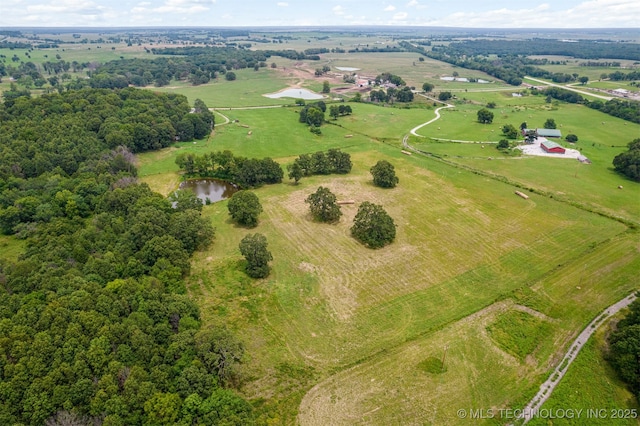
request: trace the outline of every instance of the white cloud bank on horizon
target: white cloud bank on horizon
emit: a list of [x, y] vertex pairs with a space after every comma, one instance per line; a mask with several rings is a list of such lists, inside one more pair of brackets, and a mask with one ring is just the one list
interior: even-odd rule
[[261, 0], [145, 0], [0, 0], [0, 27], [40, 26], [65, 27], [182, 26], [325, 26], [364, 25], [401, 25], [488, 28], [640, 28], [640, 0], [560, 0], [548, 1], [494, 0], [491, 4], [469, 0], [459, 0], [455, 2], [418, 0], [386, 1], [376, 8], [367, 0], [295, 0], [267, 2]]

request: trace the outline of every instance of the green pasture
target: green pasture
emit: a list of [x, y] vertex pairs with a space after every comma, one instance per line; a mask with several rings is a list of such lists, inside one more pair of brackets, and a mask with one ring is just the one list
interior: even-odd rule
[[[176, 188], [180, 181], [179, 167], [175, 164], [175, 157], [183, 151], [200, 155], [209, 152], [229, 150], [238, 155], [253, 158], [271, 157], [287, 164], [300, 154], [327, 150], [333, 148], [348, 148], [367, 149], [370, 136], [356, 133], [341, 126], [349, 117], [341, 117], [336, 121], [322, 126], [322, 135], [318, 136], [311, 133], [306, 125], [299, 123], [299, 107], [282, 108], [217, 110], [215, 131], [209, 138], [193, 142], [178, 143], [168, 148], [138, 155], [139, 174], [153, 189], [166, 195]], [[229, 124], [220, 125], [224, 121], [219, 113], [231, 119]], [[355, 114], [363, 104], [351, 104]]]
[[272, 99], [262, 95], [280, 91], [296, 84], [299, 80], [290, 77], [266, 67], [255, 71], [251, 69], [235, 70], [237, 79], [233, 81], [227, 81], [222, 74], [216, 79], [207, 84], [194, 86], [187, 82], [172, 82], [170, 86], [158, 88], [149, 88], [155, 91], [177, 93], [185, 95], [189, 99], [190, 103], [199, 98], [203, 100], [207, 106], [216, 108], [252, 106], [293, 104], [295, 99], [287, 98]]
[[590, 88], [590, 87], [607, 90], [624, 89], [632, 92], [636, 92], [640, 91], [640, 87], [630, 84], [630, 81], [612, 81], [606, 80], [608, 81], [590, 81], [584, 88]]
[[283, 40], [283, 43], [274, 44], [264, 43], [252, 43], [252, 49], [256, 50], [281, 49], [291, 49], [302, 51], [312, 48], [325, 48], [330, 50], [336, 48], [347, 50], [354, 49], [360, 45], [365, 48], [367, 44], [372, 48], [378, 46], [392, 46], [397, 45], [397, 41], [392, 41], [392, 35], [387, 35], [381, 34], [377, 35], [343, 32], [316, 32], [312, 31], [308, 32], [304, 31], [300, 32], [283, 33], [261, 32], [251, 33], [251, 38], [258, 38], [265, 37], [270, 39], [279, 35], [283, 35], [293, 38], [290, 40]]
[[[133, 46], [129, 47], [124, 43], [115, 44], [111, 43], [97, 44], [62, 44], [55, 48], [35, 48], [30, 51], [27, 49], [18, 49], [0, 48], [0, 54], [7, 56], [6, 65], [12, 65], [16, 64], [10, 60], [15, 55], [24, 62], [30, 61], [36, 64], [40, 64], [46, 61], [56, 62], [63, 60], [70, 62], [76, 61], [82, 63], [94, 61], [102, 63], [113, 60], [117, 60], [123, 57], [128, 59], [138, 57], [152, 57], [152, 55], [145, 52], [143, 46]], [[30, 58], [25, 54], [29, 53]], [[56, 55], [60, 56], [59, 60]]]
[[[396, 149], [371, 141], [358, 146], [343, 148], [354, 156], [354, 169], [351, 175], [304, 178], [298, 186], [287, 183], [257, 189], [265, 210], [257, 230], [243, 230], [229, 222], [224, 201], [204, 208], [218, 230], [215, 244], [207, 251], [197, 255], [189, 288], [200, 301], [206, 321], [227, 321], [246, 339], [252, 359], [245, 367], [249, 378], [243, 391], [255, 398], [271, 395], [291, 421], [306, 390], [323, 378], [330, 383], [340, 377], [331, 375], [350, 365], [370, 366], [368, 359], [393, 364], [390, 354], [407, 341], [421, 342], [448, 324], [476, 324], [462, 319], [538, 281], [561, 266], [572, 265], [587, 252], [625, 230], [621, 224], [534, 194], [529, 201], [513, 196], [513, 187], [418, 156], [405, 157]], [[398, 240], [383, 250], [372, 252], [355, 243], [348, 235], [349, 220], [355, 213], [355, 207], [344, 206], [345, 215], [338, 225], [323, 225], [310, 221], [303, 199], [319, 185], [329, 186], [340, 199], [370, 200], [383, 204], [398, 224]], [[267, 234], [274, 259], [272, 276], [261, 282], [248, 281], [242, 273], [236, 244], [247, 231]], [[548, 367], [548, 359], [556, 350], [557, 337], [546, 341], [537, 351], [537, 361], [524, 379], [505, 389], [483, 373], [477, 377], [478, 388], [489, 393], [479, 401], [500, 401], [508, 406], [508, 394], [525, 396]], [[382, 156], [395, 163], [401, 186], [384, 192], [371, 186], [368, 168]], [[339, 386], [330, 386], [332, 395], [346, 403], [351, 392], [362, 393], [364, 384], [346, 385], [356, 379], [350, 376]], [[468, 370], [456, 368], [458, 380], [476, 370], [479, 360], [491, 359], [480, 346], [465, 344], [464, 351], [473, 348], [477, 362], [462, 361]], [[625, 284], [603, 292], [602, 300], [586, 309], [587, 317], [598, 311]], [[521, 376], [515, 363], [513, 369], [496, 379], [501, 384]], [[391, 410], [391, 404], [377, 415], [419, 415], [416, 411]], [[395, 379], [410, 383], [414, 374], [406, 371]], [[616, 251], [602, 260], [611, 263], [622, 253]], [[282, 369], [297, 371], [293, 379], [282, 373]], [[491, 355], [505, 358], [492, 344]], [[423, 392], [414, 398], [414, 404], [422, 403]], [[637, 267], [637, 253], [631, 254], [631, 261]], [[432, 403], [444, 410], [444, 400]], [[416, 363], [436, 354], [423, 354]], [[562, 337], [573, 331], [563, 327]], [[389, 375], [372, 376], [378, 381]]]
[[[542, 405], [541, 409], [554, 411], [563, 409], [582, 410], [580, 421], [568, 419], [557, 419], [553, 420], [554, 425], [566, 425], [582, 423], [592, 425], [637, 425], [639, 421], [631, 416], [625, 418], [624, 413], [630, 414], [631, 410], [640, 411], [640, 407], [632, 394], [620, 380], [605, 359], [603, 354], [606, 349], [605, 334], [607, 327], [602, 327], [589, 340], [571, 366], [548, 400]], [[535, 426], [548, 425], [547, 419], [535, 418], [528, 424]], [[612, 419], [612, 414], [622, 412], [622, 418]]]
[[18, 256], [24, 251], [26, 245], [24, 240], [19, 240], [14, 237], [4, 235], [0, 235], [0, 259], [13, 260], [13, 261], [17, 260]]
[[[388, 72], [401, 76], [408, 85], [421, 89], [423, 82], [429, 82], [435, 85], [435, 91], [454, 89], [485, 89], [489, 87], [508, 87], [503, 82], [497, 82], [490, 84], [451, 82], [440, 80], [440, 77], [451, 76], [454, 71], [458, 71], [460, 77], [477, 78], [493, 82], [494, 78], [480, 71], [463, 69], [444, 62], [438, 61], [425, 57], [423, 61], [419, 61], [420, 54], [409, 52], [387, 53], [367, 53], [355, 52], [342, 54], [336, 53], [329, 53], [321, 55], [322, 59], [326, 61], [333, 67], [346, 67], [361, 68], [355, 73], [366, 78], [374, 78], [382, 72]], [[344, 73], [334, 68], [332, 71]]]
[[496, 344], [506, 352], [514, 356], [522, 361], [536, 349], [541, 341], [547, 340], [553, 329], [549, 322], [525, 312], [517, 311], [512, 310], [498, 316], [494, 323], [487, 327], [487, 331]]
[[[371, 424], [394, 424], [406, 419], [416, 419], [415, 424], [502, 424], [515, 420], [506, 416], [471, 420], [459, 417], [458, 410], [467, 410], [521, 408], [533, 396], [578, 332], [605, 307], [627, 295], [640, 284], [634, 272], [640, 265], [637, 249], [637, 235], [622, 235], [600, 245], [589, 254], [558, 266], [558, 272], [540, 278], [538, 282], [530, 287], [524, 286], [514, 292], [514, 300], [499, 301], [434, 333], [426, 334], [331, 376], [307, 393], [301, 404], [299, 418], [301, 424], [317, 424], [329, 421], [346, 423], [355, 419]], [[561, 394], [574, 395], [577, 389], [581, 399], [607, 406], [613, 390], [623, 396], [615, 401], [629, 400], [630, 394], [621, 389], [619, 381], [612, 386], [608, 382], [611, 375], [600, 376], [591, 388], [589, 379], [603, 370], [602, 358], [597, 361], [589, 358], [583, 361], [583, 368], [595, 370], [579, 379], [579, 385], [574, 382], [559, 390]], [[500, 327], [503, 334], [501, 342], [527, 341], [529, 352], [524, 359], [515, 358], [490, 336], [486, 330], [523, 311], [531, 323], [545, 324], [546, 331], [542, 333], [532, 329], [538, 339], [532, 340], [508, 319], [508, 326]], [[445, 360], [446, 371], [439, 374], [424, 372], [424, 364], [433, 358]], [[573, 408], [575, 404], [562, 399], [557, 408]], [[623, 408], [634, 403], [627, 401]], [[601, 394], [603, 384], [607, 391]]]
[[[426, 138], [412, 138], [411, 143], [417, 148], [442, 156], [448, 160], [498, 175], [507, 177], [528, 187], [536, 188], [557, 197], [574, 201], [583, 205], [637, 222], [640, 217], [640, 196], [637, 184], [614, 172], [612, 162], [615, 156], [626, 150], [626, 144], [640, 135], [640, 126], [578, 105], [563, 104], [546, 109], [547, 104], [542, 104], [538, 107], [530, 106], [522, 110], [514, 107], [505, 112], [506, 120], [501, 115], [498, 122], [494, 119], [492, 135], [496, 141], [503, 137], [499, 128], [506, 123], [518, 127], [523, 120], [532, 127], [540, 127], [547, 118], [554, 118], [564, 136], [572, 132], [579, 136], [577, 144], [569, 144], [564, 141], [557, 141], [568, 148], [577, 149], [593, 162], [589, 166], [572, 159], [524, 156], [511, 157], [503, 155], [491, 145], [448, 143], [430, 141], [429, 137], [441, 137], [444, 128], [461, 138], [484, 134], [479, 131], [471, 131], [474, 127], [482, 130], [483, 124], [468, 123], [466, 134], [455, 133], [456, 123], [465, 122], [459, 116], [467, 120], [473, 115], [456, 109], [443, 111], [443, 119], [418, 131]], [[506, 110], [498, 105], [497, 110]]]
[[544, 65], [539, 67], [554, 73], [570, 74], [571, 75], [575, 73], [579, 74], [579, 76], [588, 76], [590, 81], [596, 81], [600, 79], [602, 74], [609, 74], [620, 70], [620, 67], [593, 67], [579, 66], [576, 62], [565, 65]]

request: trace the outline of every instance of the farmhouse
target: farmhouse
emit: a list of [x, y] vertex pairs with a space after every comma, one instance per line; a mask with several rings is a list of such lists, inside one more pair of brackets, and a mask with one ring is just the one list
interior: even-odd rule
[[549, 153], [565, 154], [565, 148], [554, 142], [545, 139], [540, 143], [540, 147], [545, 151]]

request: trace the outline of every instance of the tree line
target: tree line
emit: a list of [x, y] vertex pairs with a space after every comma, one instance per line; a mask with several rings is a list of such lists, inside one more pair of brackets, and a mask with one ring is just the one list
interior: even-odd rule
[[92, 90], [38, 98], [18, 97], [10, 105], [0, 104], [0, 231], [25, 240], [26, 250], [18, 259], [0, 261], [0, 424], [108, 424], [112, 425], [171, 424], [251, 424], [252, 407], [229, 388], [238, 381], [237, 365], [243, 357], [244, 347], [223, 325], [202, 329], [199, 308], [186, 294], [183, 278], [189, 271], [191, 254], [212, 242], [215, 230], [200, 212], [202, 205], [193, 194], [185, 193], [176, 198], [175, 207], [167, 199], [137, 182], [133, 154], [126, 146], [111, 147], [99, 134], [103, 123], [122, 124], [119, 109], [134, 115], [150, 108], [149, 127], [160, 126], [165, 116], [168, 124], [190, 112], [183, 98], [127, 89], [121, 92]]
[[[545, 78], [559, 83], [576, 80], [577, 76], [561, 73], [555, 73], [539, 67], [551, 62], [546, 59], [529, 59], [528, 55], [540, 55], [549, 54], [588, 58], [586, 51], [599, 52], [594, 58], [620, 58], [620, 49], [626, 51], [630, 59], [636, 56], [640, 59], [640, 44], [622, 43], [588, 43], [584, 44], [539, 40], [534, 39], [525, 41], [485, 40], [471, 40], [453, 43], [446, 45], [433, 46], [431, 50], [427, 50], [420, 46], [411, 46], [411, 50], [415, 51], [425, 56], [468, 69], [478, 70], [516, 86], [522, 84], [522, 78], [526, 75], [541, 78]], [[565, 49], [564, 53], [548, 53], [554, 51], [550, 46]], [[527, 52], [526, 56], [520, 53]]]
[[[640, 363], [638, 362], [640, 358], [640, 323], [640, 301], [636, 300], [629, 307], [629, 313], [621, 320], [617, 323], [616, 328], [607, 338], [609, 349], [607, 355], [607, 359], [623, 381], [627, 383], [631, 391], [635, 394], [636, 398], [640, 398]], [[640, 139], [635, 142], [640, 146]]]
[[528, 55], [544, 55], [567, 56], [584, 59], [615, 59], [640, 60], [640, 44], [635, 43], [617, 42], [610, 41], [606, 42], [590, 40], [581, 40], [574, 42], [536, 38], [524, 40], [492, 40], [486, 39], [466, 40], [449, 44], [453, 50], [462, 55], [471, 56], [484, 56], [495, 55], [500, 56], [521, 55], [524, 51]]
[[188, 176], [211, 177], [230, 181], [242, 188], [253, 188], [268, 184], [281, 183], [284, 173], [280, 165], [270, 158], [259, 159], [236, 156], [228, 150], [199, 155], [191, 153], [180, 153], [176, 158], [175, 162]]
[[[234, 47], [193, 47], [150, 49], [151, 53], [162, 57], [147, 58], [120, 59], [107, 62], [87, 70], [88, 80], [77, 78], [65, 88], [79, 89], [84, 87], [101, 88], [124, 88], [130, 85], [141, 87], [152, 85], [159, 87], [168, 85], [171, 80], [187, 81], [194, 85], [205, 84], [228, 71], [250, 68], [257, 70], [267, 66], [266, 61], [272, 56], [279, 56], [294, 60], [320, 60], [319, 56], [291, 50], [273, 50], [255, 51]], [[30, 61], [23, 61], [15, 56], [16, 61], [21, 62], [16, 66], [0, 63], [0, 77], [8, 75], [21, 82], [26, 82], [25, 77], [29, 78], [28, 85], [35, 85], [42, 88], [48, 82], [54, 89], [63, 90], [60, 79], [48, 77], [53, 73], [55, 77], [71, 70], [77, 72], [90, 67], [89, 63], [68, 62], [61, 59], [57, 54], [58, 61], [45, 61], [41, 67]]]
[[296, 183], [303, 177], [315, 175], [340, 174], [346, 174], [350, 172], [352, 168], [352, 162], [349, 154], [337, 149], [329, 149], [327, 153], [320, 151], [310, 154], [301, 154], [291, 165], [287, 166], [289, 179], [294, 179]]
[[635, 181], [640, 182], [640, 138], [631, 141], [628, 145], [628, 150], [618, 155], [614, 158], [613, 163], [615, 170], [620, 173]]

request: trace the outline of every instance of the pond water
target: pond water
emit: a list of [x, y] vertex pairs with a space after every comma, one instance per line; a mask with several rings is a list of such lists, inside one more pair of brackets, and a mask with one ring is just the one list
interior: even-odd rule
[[[442, 77], [439, 79], [446, 81], [452, 81], [465, 82], [469, 82], [469, 80], [468, 78], [460, 77]], [[482, 79], [477, 79], [475, 82], [483, 84], [489, 83], [490, 82]]]
[[306, 89], [290, 88], [291, 89], [286, 89], [276, 93], [266, 94], [262, 96], [274, 99], [279, 98], [287, 97], [299, 99], [312, 100], [322, 99], [324, 97], [321, 95], [313, 92]]
[[341, 71], [349, 71], [351, 72], [360, 70], [360, 68], [346, 67], [338, 67], [336, 66], [335, 68]]
[[198, 198], [202, 200], [203, 204], [206, 204], [208, 198], [212, 202], [220, 201], [231, 197], [234, 193], [238, 191], [238, 188], [232, 184], [228, 182], [220, 180], [206, 178], [208, 179], [193, 179], [182, 182], [179, 186], [178, 190], [190, 190], [195, 192]]

